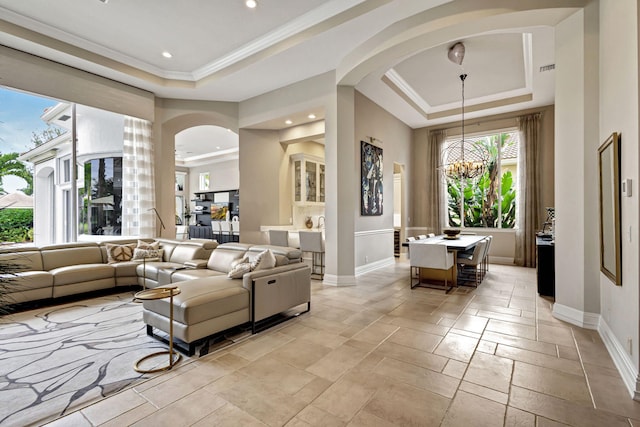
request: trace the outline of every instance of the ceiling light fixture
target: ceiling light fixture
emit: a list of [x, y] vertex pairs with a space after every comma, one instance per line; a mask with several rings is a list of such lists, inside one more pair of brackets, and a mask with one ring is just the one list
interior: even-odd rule
[[286, 119], [288, 120], [285, 120], [285, 124], [290, 125], [293, 123], [290, 119]]
[[312, 113], [308, 115], [309, 120], [310, 119], [314, 119], [316, 118], [315, 114]]
[[255, 0], [246, 0], [245, 3], [247, 7], [251, 8], [255, 8], [257, 5], [257, 1]]
[[[447, 178], [459, 180], [470, 179], [483, 175], [488, 161], [488, 153], [486, 149], [474, 141], [465, 141], [465, 129], [464, 112], [465, 100], [464, 93], [465, 81], [467, 77], [467, 73], [462, 73], [459, 77], [461, 81], [462, 89], [461, 118], [461, 132], [462, 136], [461, 140], [449, 144], [443, 151], [444, 166], [442, 167], [444, 174]], [[464, 57], [465, 47], [460, 41], [449, 48], [448, 58], [456, 64], [461, 65]]]
[[173, 55], [169, 52], [168, 51], [164, 51], [163, 53], [162, 51], [162, 56], [168, 59], [172, 58]]

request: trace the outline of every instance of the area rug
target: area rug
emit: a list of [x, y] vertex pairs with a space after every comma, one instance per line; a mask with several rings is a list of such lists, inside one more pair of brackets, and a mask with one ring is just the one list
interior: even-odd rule
[[[142, 305], [132, 301], [133, 293], [128, 292], [11, 314], [0, 319], [0, 418], [0, 426], [15, 426], [40, 425], [86, 406], [98, 400], [145, 381], [158, 374], [139, 374], [132, 367], [138, 359], [153, 352], [168, 349], [164, 343], [146, 335], [146, 329], [142, 319]], [[188, 363], [190, 359], [183, 357], [182, 363]]]

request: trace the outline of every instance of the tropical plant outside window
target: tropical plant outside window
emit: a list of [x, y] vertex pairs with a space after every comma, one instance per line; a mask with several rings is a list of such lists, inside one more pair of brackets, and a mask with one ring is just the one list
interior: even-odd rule
[[[516, 219], [516, 181], [517, 173], [518, 133], [514, 131], [509, 131], [480, 136], [466, 139], [465, 143], [478, 144], [488, 151], [489, 157], [485, 171], [482, 175], [473, 179], [458, 179], [446, 178], [447, 191], [448, 227], [514, 228]], [[459, 144], [459, 140], [447, 140], [444, 145]]]

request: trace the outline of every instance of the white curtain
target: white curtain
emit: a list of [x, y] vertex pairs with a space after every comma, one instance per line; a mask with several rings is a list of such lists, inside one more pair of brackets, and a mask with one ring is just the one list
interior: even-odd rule
[[125, 116], [124, 127], [123, 170], [122, 235], [135, 236], [142, 238], [149, 238], [156, 237], [155, 188], [153, 166], [153, 146], [151, 136], [151, 122], [133, 117]]
[[518, 117], [519, 132], [518, 175], [517, 201], [516, 238], [515, 264], [528, 267], [535, 267], [536, 263], [536, 230], [540, 225], [540, 169], [539, 165], [540, 129], [541, 112]]

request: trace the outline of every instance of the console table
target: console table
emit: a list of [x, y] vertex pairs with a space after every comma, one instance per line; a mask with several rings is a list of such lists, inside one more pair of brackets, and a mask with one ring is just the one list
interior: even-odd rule
[[540, 237], [536, 237], [537, 267], [537, 279], [538, 293], [543, 296], [555, 297], [555, 275], [554, 244], [552, 240], [544, 239]]

